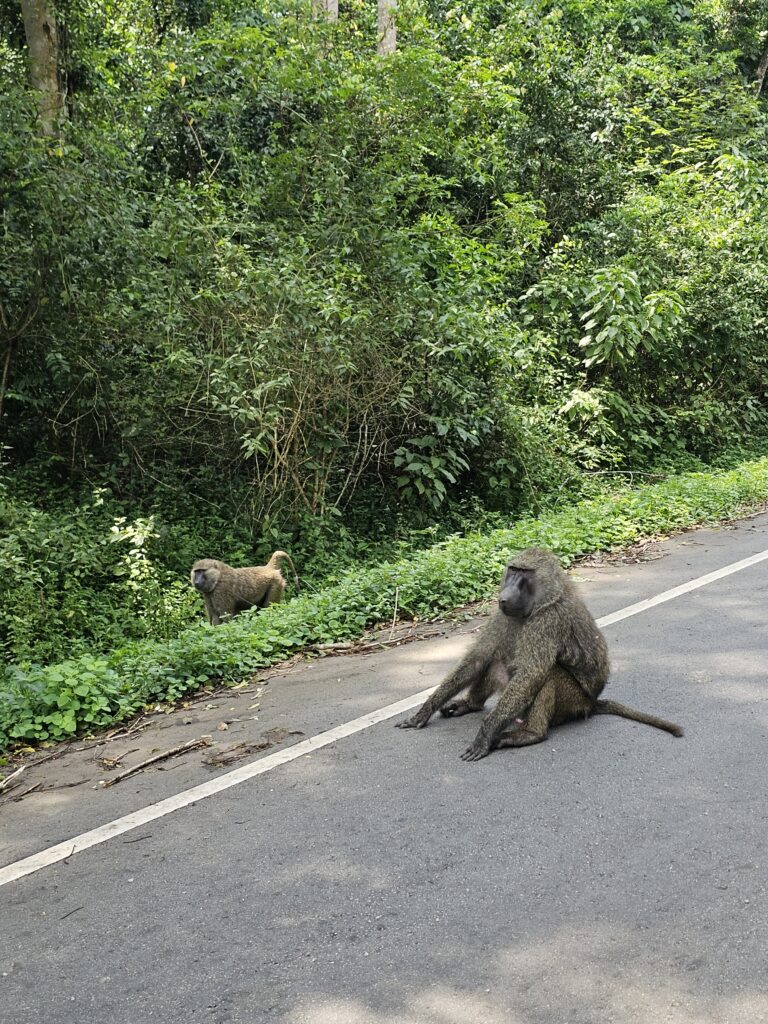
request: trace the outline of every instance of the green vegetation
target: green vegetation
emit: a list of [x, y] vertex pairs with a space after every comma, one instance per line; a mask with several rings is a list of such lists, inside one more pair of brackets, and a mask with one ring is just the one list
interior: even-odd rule
[[[617, 519], [599, 495], [600, 482], [720, 465], [727, 452], [767, 450], [768, 120], [762, 92], [768, 12], [763, 0], [705, 0], [691, 5], [665, 0], [475, 0], [405, 0], [398, 10], [398, 52], [375, 56], [375, 8], [362, 0], [343, 2], [338, 23], [312, 19], [309, 0], [126, 0], [120, 4], [59, 0], [59, 122], [30, 84], [25, 28], [18, 0], [0, 0], [0, 650], [0, 733], [8, 739], [67, 735], [220, 674], [232, 676], [309, 642], [346, 637], [392, 610], [390, 579], [411, 564], [425, 573], [423, 593], [401, 578], [400, 605], [416, 615], [489, 590], [497, 545], [511, 544], [527, 523], [565, 556], [616, 541]], [[185, 578], [193, 560], [214, 555], [238, 565], [263, 561], [276, 546], [291, 551], [306, 587], [300, 602], [211, 634]], [[621, 499], [631, 537], [647, 527], [626, 493]], [[717, 474], [726, 512], [759, 493], [730, 495], [729, 477]], [[675, 517], [664, 505], [672, 479], [661, 485], [655, 515]], [[716, 514], [691, 498], [690, 516]], [[759, 462], [739, 479], [760, 479]]]
[[524, 518], [511, 528], [452, 538], [407, 559], [371, 566], [343, 577], [336, 585], [258, 613], [247, 613], [220, 627], [192, 627], [165, 643], [136, 642], [103, 657], [85, 656], [50, 666], [15, 666], [7, 675], [0, 696], [0, 748], [15, 743], [61, 738], [130, 716], [151, 701], [175, 701], [185, 692], [211, 680], [238, 679], [249, 672], [274, 663], [307, 646], [358, 637], [368, 625], [390, 620], [396, 605], [404, 617], [420, 618], [490, 596], [509, 551], [536, 544], [555, 550], [565, 563], [586, 552], [629, 543], [638, 537], [731, 516], [768, 495], [768, 457], [729, 471], [684, 474], [655, 485], [609, 494], [539, 518]]

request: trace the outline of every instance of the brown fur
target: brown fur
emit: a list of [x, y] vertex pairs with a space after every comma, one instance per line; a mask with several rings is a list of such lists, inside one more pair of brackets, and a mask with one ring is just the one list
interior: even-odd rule
[[290, 555], [281, 551], [276, 551], [265, 566], [233, 568], [221, 561], [213, 559], [203, 559], [196, 562], [191, 569], [190, 578], [193, 586], [203, 597], [208, 620], [213, 625], [220, 625], [224, 616], [232, 616], [251, 607], [263, 608], [282, 600], [286, 587], [286, 582], [279, 568], [280, 560], [285, 559], [293, 571], [295, 584], [298, 588], [299, 582]]
[[[505, 570], [497, 609], [483, 627], [478, 638], [453, 671], [412, 717], [398, 724], [402, 728], [423, 728], [438, 709], [446, 718], [482, 710], [491, 693], [501, 693], [496, 707], [485, 717], [473, 744], [461, 756], [467, 761], [479, 760], [497, 747], [530, 745], [545, 740], [550, 727], [595, 714], [617, 714], [682, 736], [682, 729], [674, 724], [612, 702], [597, 699], [608, 679], [610, 668], [605, 638], [556, 557], [548, 551], [532, 548], [515, 555]], [[464, 699], [451, 700], [468, 687]]]

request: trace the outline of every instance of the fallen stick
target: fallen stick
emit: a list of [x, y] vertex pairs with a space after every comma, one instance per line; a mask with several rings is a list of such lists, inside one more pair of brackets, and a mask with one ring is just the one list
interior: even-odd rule
[[393, 638], [397, 620], [397, 615], [399, 599], [399, 586], [396, 586], [395, 592], [393, 617], [389, 637], [391, 641]]
[[153, 721], [140, 719], [138, 723], [126, 730], [120, 731], [119, 729], [111, 731], [100, 737], [89, 742], [84, 743], [78, 747], [73, 747], [61, 752], [63, 754], [70, 752], [80, 752], [104, 745], [118, 739], [126, 738], [150, 726]]
[[445, 630], [439, 629], [424, 633], [404, 634], [403, 636], [377, 640], [366, 640], [314, 645], [308, 648], [307, 651], [324, 655], [337, 655], [348, 654], [355, 655], [372, 653], [380, 649], [412, 642], [420, 641], [442, 635]]
[[0, 793], [5, 792], [10, 782], [17, 777], [24, 771], [26, 766], [23, 765], [4, 778], [0, 783]]
[[351, 650], [347, 653], [356, 654], [364, 654], [373, 653], [380, 649], [424, 640], [443, 635], [444, 630], [436, 630], [430, 632], [419, 634], [409, 634], [389, 639], [374, 640], [357, 645]]
[[40, 789], [42, 782], [38, 782], [25, 790], [11, 797], [11, 802], [18, 802], [23, 799], [27, 795]]
[[121, 754], [111, 758], [103, 754], [94, 758], [102, 767], [110, 770], [116, 768], [124, 758], [125, 758], [131, 753], [138, 751], [141, 748], [131, 748]]
[[126, 730], [113, 732], [106, 737], [107, 741], [118, 739], [126, 738], [135, 734], [150, 726], [152, 722], [151, 720], [147, 720], [143, 717]]
[[102, 786], [106, 788], [115, 784], [130, 776], [143, 770], [153, 764], [201, 746], [210, 746], [212, 742], [211, 736], [205, 735], [153, 756], [122, 772], [111, 779], [102, 782]]
[[87, 777], [67, 783], [55, 784], [45, 787], [45, 791], [57, 790], [60, 789], [77, 787], [90, 781], [91, 780]]
[[69, 746], [68, 748], [55, 751], [28, 763], [27, 767], [35, 767], [39, 765], [62, 756], [63, 756], [69, 752]]
[[84, 906], [80, 906], [75, 908], [64, 915], [60, 918], [60, 922], [77, 912], [84, 909]]

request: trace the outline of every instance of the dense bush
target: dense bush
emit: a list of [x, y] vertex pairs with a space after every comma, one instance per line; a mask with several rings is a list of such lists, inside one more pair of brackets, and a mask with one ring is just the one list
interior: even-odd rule
[[[57, 145], [38, 140], [19, 59], [4, 63], [0, 139], [2, 321], [10, 338], [2, 410], [13, 465], [113, 486], [126, 497], [181, 487], [200, 505], [244, 506], [262, 530], [351, 505], [373, 484], [428, 510], [469, 491], [498, 506], [559, 486], [581, 468], [634, 466], [666, 450], [709, 456], [719, 447], [765, 425], [763, 312], [768, 304], [765, 113], [743, 73], [755, 66], [761, 10], [713, 3], [691, 10], [653, 0], [460, 6], [402, 9], [400, 51], [386, 62], [371, 55], [368, 7], [354, 2], [336, 27], [313, 23], [302, 6], [209, 4], [192, 16], [186, 4], [157, 17], [139, 0], [120, 15], [81, 0], [67, 6], [74, 115]], [[18, 24], [5, 53], [17, 58]]]

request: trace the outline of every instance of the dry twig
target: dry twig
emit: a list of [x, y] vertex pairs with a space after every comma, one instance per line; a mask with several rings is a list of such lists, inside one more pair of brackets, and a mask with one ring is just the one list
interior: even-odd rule
[[103, 787], [111, 786], [138, 772], [142, 771], [147, 767], [158, 762], [202, 746], [210, 746], [212, 742], [211, 737], [206, 735], [190, 741], [153, 756], [120, 773], [113, 778], [102, 782]]
[[24, 797], [35, 791], [40, 789], [42, 785], [42, 782], [38, 782], [25, 790], [19, 793], [14, 795], [10, 798], [12, 802], [17, 802], [21, 801]]
[[392, 622], [389, 637], [390, 641], [393, 638], [396, 624], [398, 607], [399, 599], [399, 586], [396, 586], [395, 592], [394, 603], [394, 608]]
[[104, 755], [99, 756], [94, 759], [104, 768], [110, 770], [115, 769], [119, 765], [121, 761], [131, 753], [138, 751], [141, 748], [132, 748], [114, 757], [108, 757]]
[[0, 794], [4, 793], [7, 789], [11, 781], [19, 776], [25, 770], [26, 766], [23, 765], [11, 773], [0, 782]]

